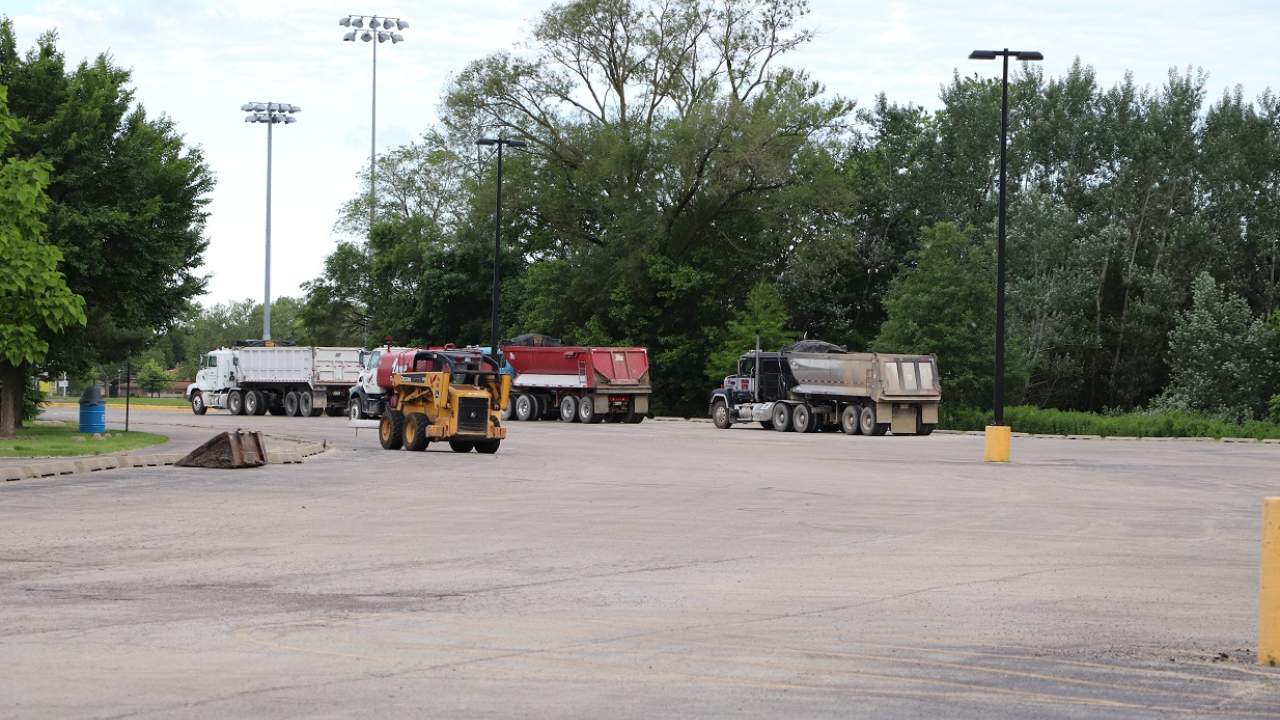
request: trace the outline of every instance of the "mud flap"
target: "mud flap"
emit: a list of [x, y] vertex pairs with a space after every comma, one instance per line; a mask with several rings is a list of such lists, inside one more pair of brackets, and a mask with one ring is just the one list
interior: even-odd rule
[[218, 434], [175, 463], [176, 466], [221, 469], [229, 469], [261, 466], [267, 464], [268, 460], [265, 444], [260, 433], [240, 430]]
[[917, 423], [918, 414], [916, 406], [912, 405], [905, 405], [894, 403], [892, 411], [891, 431], [895, 435], [913, 435], [918, 432]]

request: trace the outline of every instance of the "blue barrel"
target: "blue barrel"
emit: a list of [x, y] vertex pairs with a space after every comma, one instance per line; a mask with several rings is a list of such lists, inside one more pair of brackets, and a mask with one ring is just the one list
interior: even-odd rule
[[104, 433], [106, 429], [106, 404], [101, 386], [95, 385], [89, 385], [80, 396], [79, 405], [79, 432], [84, 433]]

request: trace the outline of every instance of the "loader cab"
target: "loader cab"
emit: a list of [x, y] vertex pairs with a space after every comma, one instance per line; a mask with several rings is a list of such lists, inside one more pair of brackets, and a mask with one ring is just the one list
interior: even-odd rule
[[[724, 387], [734, 403], [757, 401], [766, 402], [782, 399], [786, 395], [785, 366], [780, 353], [751, 351], [742, 355], [739, 359], [736, 374], [725, 379]], [[758, 399], [755, 395], [757, 377], [760, 384], [760, 394]]]

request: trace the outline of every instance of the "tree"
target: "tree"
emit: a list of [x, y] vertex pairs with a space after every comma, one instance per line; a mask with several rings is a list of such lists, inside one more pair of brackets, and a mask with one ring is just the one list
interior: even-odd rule
[[144, 391], [153, 395], [162, 392], [167, 389], [172, 381], [172, 376], [152, 357], [146, 361], [139, 372], [139, 384]]
[[1169, 364], [1172, 370], [1170, 382], [1158, 401], [1157, 406], [1215, 415], [1235, 421], [1265, 416], [1268, 412], [1267, 401], [1274, 386], [1274, 362], [1269, 347], [1274, 341], [1270, 330], [1261, 318], [1255, 318], [1242, 297], [1220, 287], [1208, 273], [1201, 273], [1194, 281], [1192, 307], [1179, 315], [1168, 340]]
[[99, 362], [116, 362], [141, 349], [140, 345], [172, 324], [191, 298], [202, 292], [206, 280], [197, 274], [207, 242], [203, 237], [207, 198], [214, 181], [199, 148], [188, 146], [170, 118], [149, 116], [134, 100], [129, 71], [117, 67], [106, 54], [68, 70], [54, 32], [44, 33], [23, 57], [18, 52], [11, 20], [0, 18], [0, 84], [9, 85], [11, 110], [19, 123], [6, 157], [39, 156], [52, 167], [48, 188], [47, 239], [63, 253], [62, 271], [71, 290], [86, 300], [88, 325], [56, 335], [44, 333], [51, 347], [43, 369], [77, 371]]
[[22, 397], [27, 384], [27, 369], [44, 358], [49, 346], [42, 334], [58, 332], [70, 325], [85, 323], [84, 300], [69, 290], [64, 275], [57, 269], [62, 256], [58, 248], [44, 242], [45, 226], [41, 219], [49, 204], [44, 189], [48, 181], [48, 165], [40, 162], [14, 159], [6, 154], [20, 123], [8, 113], [6, 88], [0, 85], [0, 267], [5, 268], [0, 274], [0, 438], [13, 437], [22, 412]]
[[775, 350], [795, 340], [796, 334], [786, 329], [788, 312], [777, 289], [771, 285], [763, 282], [758, 284], [748, 293], [745, 307], [728, 322], [725, 329], [715, 340], [714, 348], [707, 360], [705, 374], [708, 379], [718, 381], [733, 373], [737, 366], [738, 359], [742, 353], [756, 346], [757, 338], [763, 350]]
[[894, 279], [885, 302], [887, 316], [874, 345], [876, 351], [933, 354], [937, 356], [944, 397], [950, 402], [969, 407], [985, 407], [991, 403], [994, 368], [994, 332], [995, 322], [994, 251], [990, 239], [979, 239], [972, 228], [961, 229], [950, 223], [938, 223], [920, 232], [919, 248], [908, 254], [909, 264]]

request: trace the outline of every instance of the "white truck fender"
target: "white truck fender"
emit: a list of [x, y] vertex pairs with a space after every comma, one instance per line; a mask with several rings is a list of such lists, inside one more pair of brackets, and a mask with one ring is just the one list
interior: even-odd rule
[[185, 392], [185, 396], [186, 400], [190, 401], [192, 394], [197, 388], [196, 383], [190, 383], [186, 388]]

